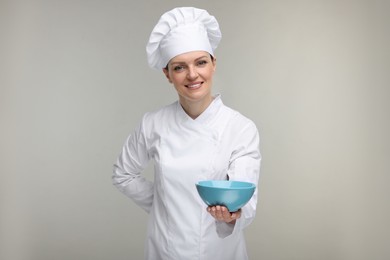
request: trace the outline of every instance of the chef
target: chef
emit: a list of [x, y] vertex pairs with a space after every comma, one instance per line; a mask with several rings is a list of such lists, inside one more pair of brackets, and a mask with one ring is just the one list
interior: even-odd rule
[[[243, 231], [252, 221], [255, 216], [257, 200], [257, 189], [249, 202], [237, 212], [230, 212], [223, 206], [207, 207], [198, 195], [195, 184], [201, 180], [234, 180], [258, 183], [261, 157], [259, 150], [259, 136], [257, 128], [253, 122], [238, 112], [224, 105], [219, 94], [212, 95], [212, 82], [216, 67], [216, 60], [214, 52], [220, 42], [221, 34], [217, 20], [205, 10], [189, 7], [183, 7], [174, 9], [163, 14], [151, 33], [146, 49], [149, 66], [161, 70], [177, 92], [179, 100], [156, 111], [146, 113], [137, 128], [125, 141], [122, 151], [114, 165], [113, 184], [122, 192], [148, 213], [148, 225], [145, 249], [145, 259], [156, 260], [160, 259], [195, 260], [222, 259], [241, 260], [248, 259]], [[149, 181], [141, 173], [151, 159], [154, 163], [154, 181]]]

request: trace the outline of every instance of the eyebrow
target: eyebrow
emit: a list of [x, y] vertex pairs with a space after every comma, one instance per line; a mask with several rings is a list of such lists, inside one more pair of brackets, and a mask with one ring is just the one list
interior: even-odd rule
[[[179, 64], [186, 64], [186, 62], [182, 61], [176, 61], [169, 64], [172, 64], [170, 65]], [[197, 61], [201, 59], [203, 59], [209, 57], [205, 55], [200, 57], [199, 57], [194, 60], [195, 61]]]

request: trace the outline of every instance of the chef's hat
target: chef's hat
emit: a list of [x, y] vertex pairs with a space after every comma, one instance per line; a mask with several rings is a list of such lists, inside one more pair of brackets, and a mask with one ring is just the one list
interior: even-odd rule
[[172, 58], [180, 54], [192, 51], [205, 51], [213, 55], [216, 48], [221, 39], [221, 34], [217, 20], [205, 10], [189, 7], [183, 7], [179, 8], [176, 8], [163, 14], [151, 33], [146, 49], [149, 66], [156, 69], [161, 69], [165, 67]]

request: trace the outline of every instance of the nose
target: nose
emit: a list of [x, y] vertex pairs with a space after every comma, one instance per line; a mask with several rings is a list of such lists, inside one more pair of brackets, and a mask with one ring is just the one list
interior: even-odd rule
[[191, 66], [189, 66], [188, 70], [187, 77], [189, 80], [193, 80], [197, 78], [198, 77], [198, 73], [195, 67]]

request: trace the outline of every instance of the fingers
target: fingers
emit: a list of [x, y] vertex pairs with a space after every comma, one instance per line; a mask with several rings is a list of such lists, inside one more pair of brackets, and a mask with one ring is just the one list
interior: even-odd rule
[[221, 221], [228, 223], [232, 222], [241, 217], [241, 210], [235, 211], [237, 212], [230, 213], [227, 208], [223, 206], [218, 205], [216, 206], [212, 206], [207, 208], [207, 210], [216, 220]]
[[234, 220], [239, 219], [241, 216], [241, 209], [240, 209], [237, 211], [232, 213], [231, 216]]

